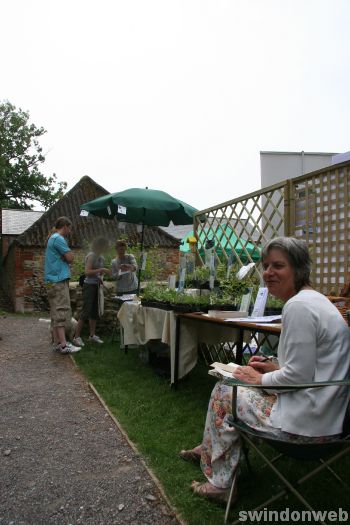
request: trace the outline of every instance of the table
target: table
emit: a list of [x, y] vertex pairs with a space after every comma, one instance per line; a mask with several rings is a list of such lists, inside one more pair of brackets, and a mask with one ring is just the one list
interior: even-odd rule
[[[178, 373], [182, 348], [180, 343], [182, 328], [184, 322], [191, 322], [201, 326], [200, 333], [208, 332], [208, 327], [215, 327], [215, 331], [219, 329], [220, 331], [224, 328], [229, 331], [226, 341], [235, 341], [235, 354], [231, 348], [231, 360], [242, 365], [245, 347], [243, 342], [247, 343], [246, 347], [248, 348], [251, 340], [255, 341], [256, 347], [249, 353], [252, 355], [260, 350], [262, 346], [266, 341], [273, 350], [277, 346], [277, 342], [270, 343], [269, 336], [279, 337], [281, 330], [281, 325], [269, 323], [264, 324], [247, 321], [225, 321], [222, 319], [196, 313], [178, 313], [176, 320], [175, 359], [174, 364], [174, 384], [176, 385], [180, 377]], [[222, 360], [221, 356], [211, 357], [211, 362], [219, 360]], [[257, 334], [263, 334], [263, 338], [259, 341]]]
[[[152, 340], [159, 340], [169, 346], [170, 352], [171, 383], [174, 383], [175, 343], [176, 324], [175, 313], [171, 311], [142, 306], [140, 302], [125, 302], [121, 307], [118, 313], [118, 318], [123, 330], [124, 345], [143, 345]], [[197, 360], [197, 343], [196, 334], [187, 329], [187, 323], [184, 323], [181, 338], [181, 361], [177, 369], [177, 377], [180, 378], [189, 373], [196, 364]]]
[[[176, 312], [142, 306], [139, 301], [124, 302], [118, 313], [118, 319], [123, 329], [124, 345], [143, 345], [152, 340], [157, 339], [168, 345], [170, 350], [171, 385], [176, 385], [177, 381], [189, 373], [197, 363], [198, 353], [198, 343], [204, 341], [210, 344], [221, 343], [231, 341], [239, 336], [240, 332], [224, 323], [213, 331], [211, 325], [207, 323], [203, 326], [199, 326], [191, 317], [187, 318]], [[180, 325], [177, 321], [181, 315], [181, 334]], [[183, 314], [191, 316], [195, 314]]]

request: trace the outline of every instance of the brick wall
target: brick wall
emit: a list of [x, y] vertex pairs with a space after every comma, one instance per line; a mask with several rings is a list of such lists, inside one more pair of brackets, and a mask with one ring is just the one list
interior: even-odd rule
[[156, 278], [160, 280], [166, 280], [169, 275], [177, 272], [178, 267], [179, 263], [179, 250], [175, 248], [157, 248], [156, 253], [156, 257], [153, 253], [151, 257], [158, 259], [157, 270], [157, 274]]
[[14, 305], [15, 299], [15, 250], [11, 250], [11, 253], [7, 256], [6, 260], [3, 260], [1, 271], [1, 286], [5, 295], [8, 300], [10, 304], [11, 309], [15, 310], [15, 303]]

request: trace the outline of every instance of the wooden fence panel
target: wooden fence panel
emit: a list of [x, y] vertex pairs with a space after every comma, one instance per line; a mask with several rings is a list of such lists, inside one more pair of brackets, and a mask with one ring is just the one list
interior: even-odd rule
[[[237, 265], [241, 266], [253, 261], [252, 253], [256, 250], [260, 251], [266, 242], [273, 237], [284, 235], [290, 235], [303, 239], [307, 242], [313, 258], [312, 279], [314, 287], [321, 292], [330, 295], [338, 295], [341, 287], [350, 272], [349, 250], [350, 242], [350, 161], [337, 165], [328, 167], [257, 191], [201, 211], [195, 217], [194, 232], [197, 239], [197, 253], [200, 263], [204, 263], [204, 249], [208, 241], [212, 241], [216, 248], [217, 257], [224, 261], [233, 253]], [[261, 268], [258, 263], [254, 269], [261, 279]], [[205, 215], [205, 221], [200, 222], [199, 217]]]
[[312, 277], [313, 284], [320, 292], [331, 295], [338, 295], [341, 287], [350, 271], [349, 256], [350, 187], [349, 181], [350, 173], [350, 162], [330, 167], [292, 180], [295, 208], [294, 225], [292, 225], [292, 232], [295, 237], [304, 239], [307, 243], [311, 252], [313, 260]]

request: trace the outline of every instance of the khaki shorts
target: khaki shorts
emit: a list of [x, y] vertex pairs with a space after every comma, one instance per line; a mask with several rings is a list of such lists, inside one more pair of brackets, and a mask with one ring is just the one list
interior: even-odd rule
[[65, 280], [57, 283], [47, 283], [47, 291], [50, 307], [51, 319], [53, 327], [64, 327], [67, 321], [70, 321], [72, 315], [70, 303], [69, 284], [69, 280]]

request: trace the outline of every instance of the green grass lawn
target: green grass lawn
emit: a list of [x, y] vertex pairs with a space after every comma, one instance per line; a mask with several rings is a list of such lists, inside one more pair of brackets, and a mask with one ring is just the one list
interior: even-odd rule
[[[213, 502], [208, 502], [192, 494], [189, 487], [193, 479], [205, 480], [198, 466], [182, 461], [178, 456], [179, 449], [192, 447], [201, 441], [208, 400], [215, 379], [208, 375], [206, 366], [200, 362], [190, 375], [180, 382], [177, 391], [170, 389], [169, 380], [158, 376], [150, 366], [142, 362], [139, 357], [139, 349], [130, 347], [127, 355], [120, 350], [117, 343], [107, 343], [100, 346], [87, 344], [82, 352], [74, 356], [77, 364], [102, 397], [161, 482], [167, 495], [188, 525], [218, 525], [223, 523], [224, 508]], [[259, 461], [252, 455], [251, 459], [255, 475], [250, 475], [243, 461], [239, 481], [239, 503], [232, 512], [232, 520], [237, 519], [239, 511], [247, 510], [276, 492], [278, 484], [274, 475], [266, 470], [259, 469]], [[340, 507], [349, 511], [349, 495], [328, 473], [305, 484], [305, 493], [311, 500], [315, 509], [336, 510]], [[292, 496], [271, 506], [271, 510], [304, 510]], [[348, 457], [340, 466], [340, 471], [350, 484], [350, 461]], [[286, 461], [285, 468], [297, 476], [298, 472], [293, 463]], [[248, 519], [245, 523], [251, 523]], [[285, 525], [286, 521], [280, 521]]]

